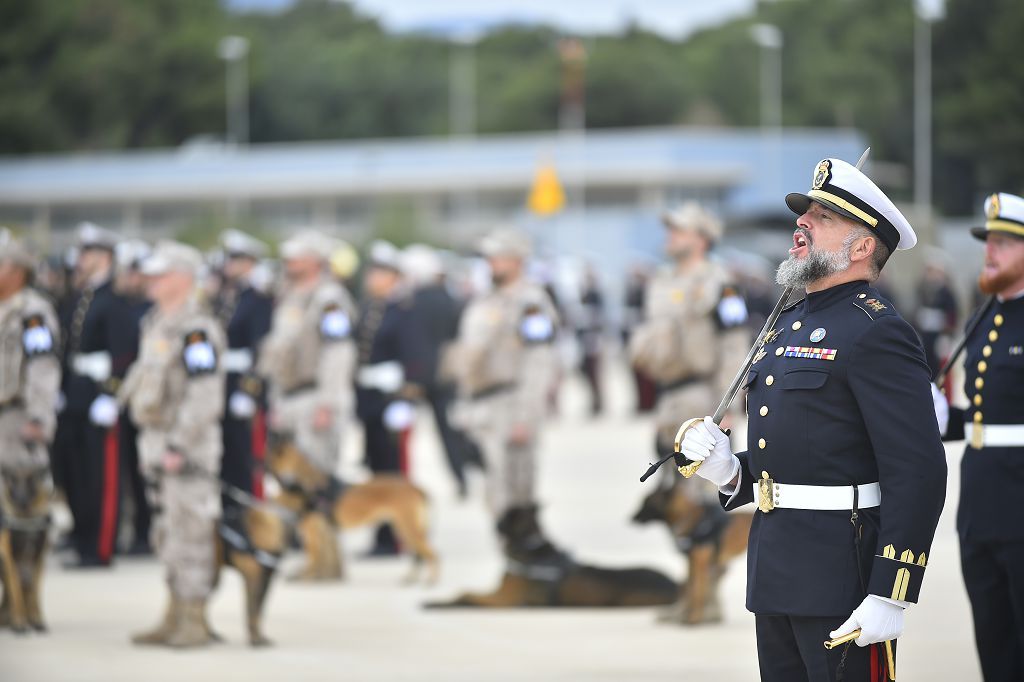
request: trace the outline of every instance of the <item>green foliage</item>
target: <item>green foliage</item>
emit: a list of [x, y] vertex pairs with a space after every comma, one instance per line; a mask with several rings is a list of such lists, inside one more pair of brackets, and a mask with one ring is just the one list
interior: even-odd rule
[[[251, 140], [259, 142], [435, 135], [448, 134], [452, 56], [455, 50], [473, 50], [478, 132], [550, 130], [558, 125], [563, 77], [558, 31], [545, 26], [507, 26], [494, 29], [471, 47], [455, 47], [441, 37], [391, 33], [347, 3], [327, 0], [299, 0], [280, 14], [231, 14], [218, 0], [0, 0], [0, 151], [5, 154], [179, 145], [195, 135], [224, 135], [225, 64], [217, 55], [218, 40], [228, 34], [249, 38]], [[783, 119], [786, 126], [854, 127], [867, 134], [877, 159], [910, 166], [913, 158], [913, 0], [781, 0], [759, 3], [755, 16], [738, 18], [677, 41], [631, 26], [619, 34], [586, 37], [586, 124], [592, 128], [687, 124], [755, 127], [760, 119], [760, 51], [750, 37], [750, 26], [759, 21], [775, 24], [783, 33]], [[1024, 96], [1024, 63], [1015, 50], [1024, 29], [1024, 4], [1018, 0], [947, 0], [946, 17], [935, 24], [933, 41], [937, 196], [946, 208], [970, 212], [980, 190], [1024, 188]]]

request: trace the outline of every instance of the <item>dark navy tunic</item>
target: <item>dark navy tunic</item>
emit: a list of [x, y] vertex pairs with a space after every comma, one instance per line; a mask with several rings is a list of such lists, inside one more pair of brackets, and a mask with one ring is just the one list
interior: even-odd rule
[[[930, 374], [918, 336], [887, 300], [865, 282], [851, 282], [812, 294], [783, 312], [747, 377], [748, 450], [738, 454], [743, 478], [734, 497], [721, 497], [728, 510], [755, 501], [753, 486], [765, 471], [776, 483], [821, 486], [849, 486], [880, 482], [882, 506], [859, 511], [856, 524], [851, 524], [851, 512], [779, 508], [756, 513], [749, 538], [747, 608], [755, 613], [797, 616], [847, 616], [869, 593], [916, 603], [935, 530], [945, 497], [946, 463], [930, 394]], [[859, 536], [860, 557], [855, 549], [855, 527]]]

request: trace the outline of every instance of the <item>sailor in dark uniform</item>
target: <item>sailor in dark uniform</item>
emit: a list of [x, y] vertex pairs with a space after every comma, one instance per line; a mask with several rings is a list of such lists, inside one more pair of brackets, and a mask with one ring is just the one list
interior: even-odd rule
[[[366, 463], [374, 473], [408, 473], [408, 440], [415, 413], [413, 401], [422, 398], [427, 361], [410, 298], [403, 289], [400, 271], [400, 254], [394, 246], [386, 242], [376, 242], [371, 246], [364, 283], [364, 298], [355, 332], [358, 354], [356, 374], [356, 413], [364, 428]], [[379, 529], [371, 555], [385, 556], [397, 554], [397, 543], [388, 526]]]
[[213, 312], [225, 329], [228, 347], [224, 354], [223, 363], [226, 370], [226, 403], [222, 428], [224, 446], [220, 477], [228, 484], [247, 493], [254, 492], [254, 446], [253, 421], [259, 411], [263, 393], [261, 380], [255, 374], [256, 351], [270, 328], [273, 311], [272, 299], [252, 286], [250, 279], [253, 269], [260, 258], [266, 255], [266, 246], [256, 238], [236, 230], [228, 230], [222, 234], [221, 243], [225, 257], [222, 270], [223, 282], [213, 304]]
[[[1000, 192], [986, 199], [986, 226], [971, 229], [974, 236], [985, 241], [985, 262], [978, 288], [996, 299], [984, 312], [966, 341], [964, 390], [969, 402], [968, 409], [949, 408], [947, 440], [966, 440], [966, 447], [961, 463], [961, 483], [957, 525], [960, 541], [962, 570], [973, 613], [976, 643], [985, 680], [1024, 680], [1024, 526], [1020, 522], [1019, 500], [1024, 489], [1024, 198]], [[934, 392], [941, 428], [947, 406], [942, 395]]]
[[[748, 449], [733, 455], [728, 437], [708, 417], [686, 433], [681, 450], [688, 459], [704, 461], [697, 473], [720, 486], [723, 505], [730, 510], [754, 501], [759, 507], [749, 536], [747, 608], [755, 614], [760, 669], [763, 680], [882, 680], [892, 676], [887, 654], [902, 631], [904, 609], [917, 601], [945, 491], [946, 464], [929, 390], [930, 374], [919, 339], [913, 329], [871, 285], [893, 249], [909, 249], [917, 242], [913, 229], [892, 202], [857, 168], [839, 159], [825, 159], [816, 167], [811, 191], [787, 195], [787, 205], [799, 216], [789, 259], [779, 266], [777, 282], [806, 289], [806, 299], [786, 309], [766, 338], [747, 377]], [[826, 651], [823, 641], [861, 629], [854, 642]]]
[[65, 491], [74, 522], [72, 541], [78, 556], [74, 566], [102, 566], [110, 563], [117, 539], [119, 490], [119, 408], [115, 396], [121, 381], [137, 352], [139, 336], [137, 320], [128, 301], [113, 290], [114, 249], [119, 239], [118, 235], [90, 223], [79, 226], [76, 292], [61, 310], [61, 328], [64, 332], [62, 366], [63, 409], [59, 415], [53, 450], [54, 465]]

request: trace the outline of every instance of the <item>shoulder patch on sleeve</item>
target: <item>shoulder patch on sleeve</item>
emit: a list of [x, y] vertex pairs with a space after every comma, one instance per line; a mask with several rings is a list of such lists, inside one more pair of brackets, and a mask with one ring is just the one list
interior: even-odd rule
[[30, 357], [40, 355], [54, 353], [54, 343], [53, 336], [42, 314], [32, 314], [23, 319], [22, 343], [25, 355]]
[[888, 303], [877, 298], [873, 297], [869, 294], [860, 293], [856, 295], [852, 302], [855, 306], [865, 313], [872, 321], [883, 316], [894, 314], [895, 312]]
[[520, 337], [528, 344], [539, 344], [553, 341], [555, 333], [555, 325], [550, 316], [544, 312], [540, 306], [534, 305], [529, 305], [524, 310], [519, 326]]
[[191, 376], [213, 373], [217, 367], [217, 356], [216, 351], [204, 330], [198, 329], [189, 332], [185, 336], [183, 350], [183, 359], [187, 373]]
[[730, 328], [742, 325], [748, 320], [748, 311], [743, 298], [739, 294], [737, 290], [731, 286], [727, 286], [723, 288], [721, 298], [716, 309], [719, 325], [723, 328]]
[[348, 315], [339, 304], [331, 302], [324, 307], [320, 322], [320, 332], [323, 338], [331, 340], [340, 340], [348, 337], [351, 332], [352, 324]]

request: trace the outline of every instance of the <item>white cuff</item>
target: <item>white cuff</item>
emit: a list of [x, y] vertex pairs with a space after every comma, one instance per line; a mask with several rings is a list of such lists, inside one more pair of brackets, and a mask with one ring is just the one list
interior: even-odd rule
[[870, 596], [893, 605], [895, 605], [905, 609], [911, 605], [911, 602], [884, 597], [877, 595], [871, 594]]

